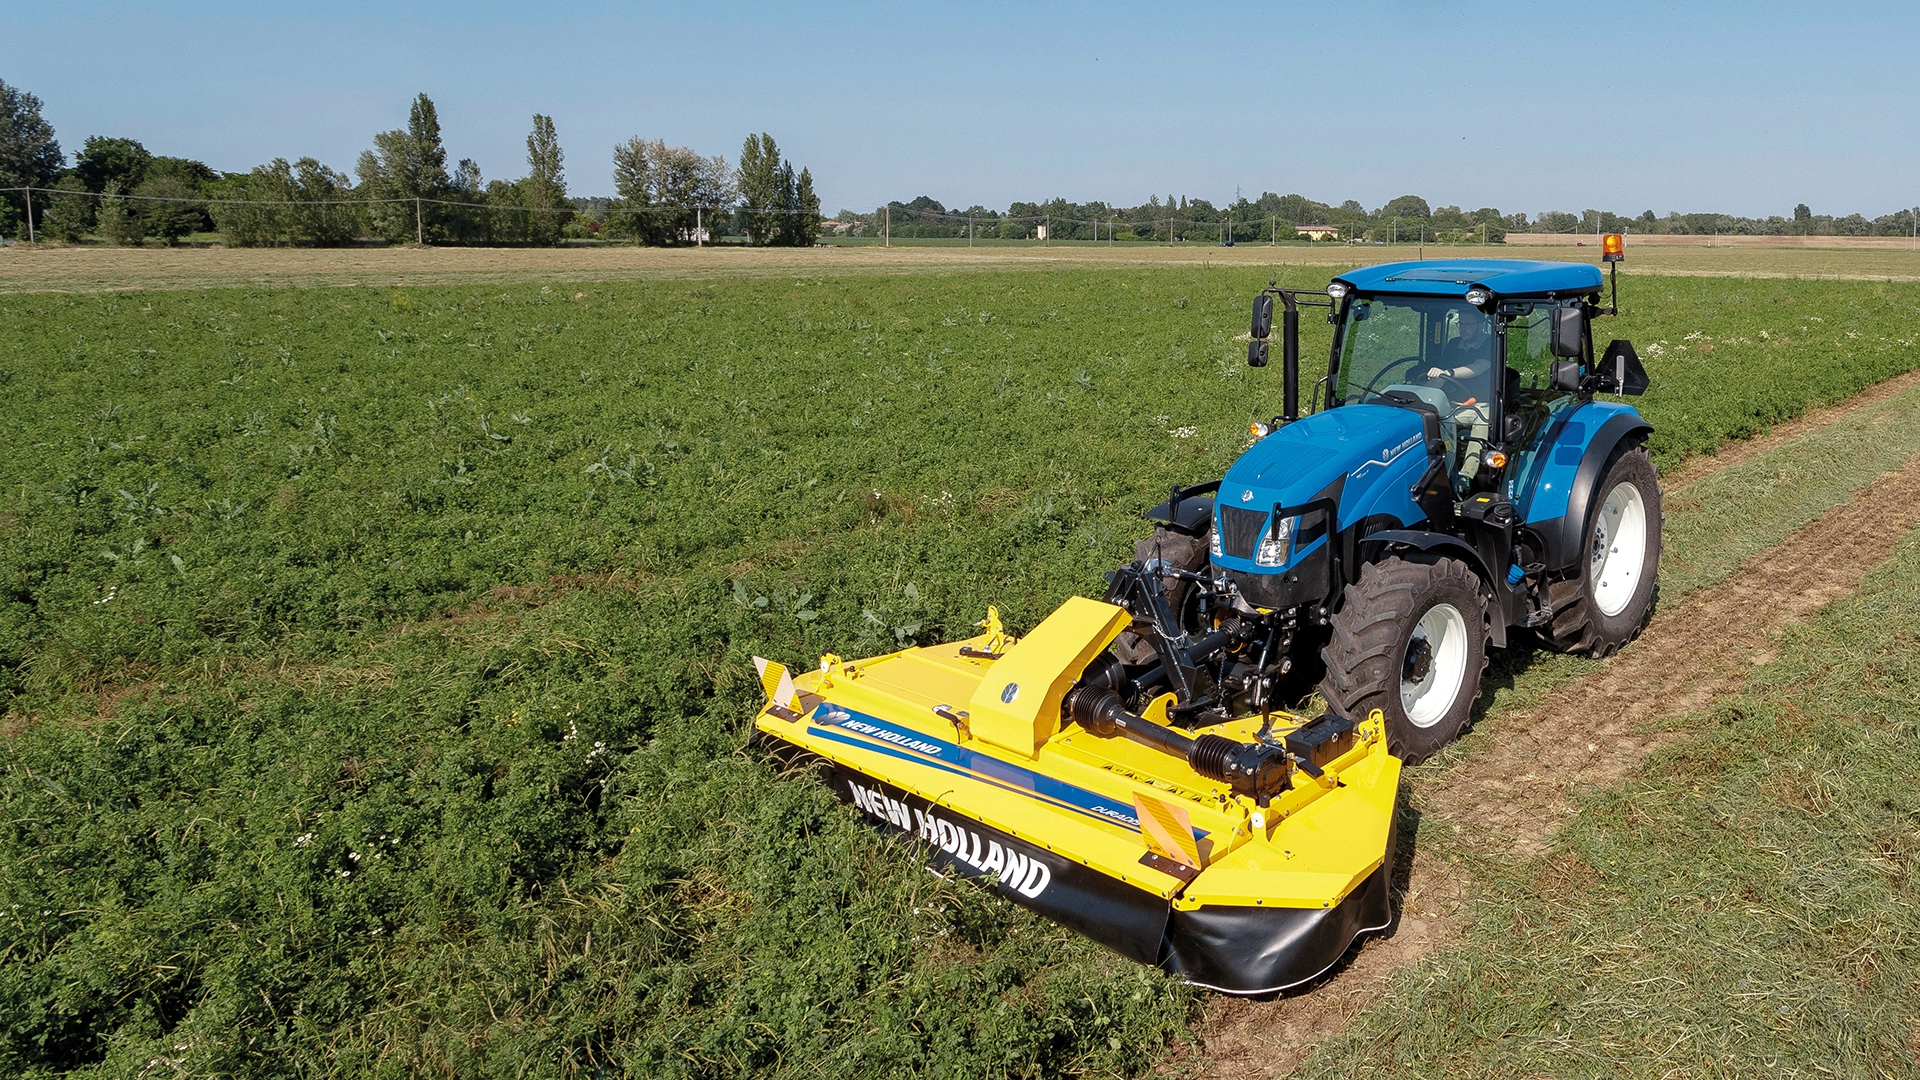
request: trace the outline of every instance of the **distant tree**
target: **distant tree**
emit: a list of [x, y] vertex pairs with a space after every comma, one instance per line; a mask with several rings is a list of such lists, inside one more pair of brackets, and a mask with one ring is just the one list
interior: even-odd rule
[[770, 242], [778, 246], [798, 246], [796, 240], [797, 214], [797, 178], [790, 162], [782, 162], [778, 176], [776, 201], [774, 205], [779, 208]]
[[197, 200], [197, 193], [174, 175], [155, 175], [141, 183], [134, 193], [143, 200], [130, 208], [130, 212], [139, 216], [142, 222], [141, 234], [158, 238], [169, 246], [191, 232], [203, 215], [205, 205]]
[[102, 236], [108, 243], [118, 245], [138, 245], [144, 239], [144, 224], [142, 216], [133, 209], [129, 200], [123, 197], [126, 193], [123, 183], [118, 180], [110, 180], [108, 184], [96, 216], [99, 230]]
[[419, 237], [429, 241], [445, 238], [443, 207], [416, 204], [413, 200], [444, 199], [452, 183], [446, 168], [447, 157], [434, 104], [425, 93], [418, 95], [410, 110], [408, 128], [376, 134], [373, 148], [362, 152], [356, 167], [362, 197], [369, 200], [368, 219], [376, 234], [394, 243]]
[[789, 206], [788, 234], [795, 246], [812, 246], [818, 238], [821, 219], [821, 204], [814, 190], [810, 170], [802, 167]]
[[563, 175], [563, 155], [552, 120], [548, 116], [534, 114], [533, 128], [527, 139], [529, 175], [520, 183], [521, 205], [537, 212], [528, 215], [527, 241], [542, 246], [551, 246], [559, 240], [565, 220], [572, 215], [552, 211], [564, 205], [566, 196]]
[[1546, 211], [1538, 215], [1532, 231], [1543, 233], [1573, 233], [1578, 229], [1579, 219], [1571, 213], [1560, 211]]
[[755, 245], [768, 243], [773, 236], [777, 225], [777, 215], [782, 206], [780, 186], [780, 171], [781, 159], [777, 145], [770, 134], [764, 133], [757, 136], [748, 135], [743, 146], [738, 168], [738, 189], [741, 202], [740, 225]]
[[[221, 180], [221, 174], [204, 163], [196, 160], [169, 156], [153, 156], [148, 164], [145, 182], [164, 181], [176, 185], [190, 195], [203, 198]], [[205, 203], [180, 204], [176, 209], [186, 220], [190, 232], [212, 231], [214, 226], [210, 212]]]
[[[52, 127], [41, 115], [42, 103], [35, 95], [0, 81], [0, 187], [52, 186], [65, 159]], [[20, 193], [10, 192], [0, 198], [11, 212], [0, 226], [10, 231], [25, 211], [25, 199]]]
[[237, 201], [213, 205], [213, 215], [226, 243], [233, 246], [297, 245], [302, 246], [339, 246], [353, 242], [363, 233], [362, 206], [355, 201], [349, 177], [326, 166], [309, 156], [291, 164], [279, 158], [244, 175], [228, 177], [220, 189], [220, 194]]
[[[83, 181], [69, 169], [53, 185], [56, 192], [52, 197], [40, 226], [50, 237], [70, 243], [78, 242], [95, 227], [96, 200], [87, 193]], [[75, 194], [60, 194], [68, 191]]]
[[451, 201], [468, 205], [444, 208], [444, 224], [449, 238], [457, 243], [482, 244], [492, 241], [492, 214], [485, 206], [488, 199], [480, 168], [472, 159], [461, 159], [451, 174], [450, 188], [445, 197]]
[[1804, 235], [1814, 233], [1814, 224], [1812, 211], [1807, 204], [1801, 203], [1794, 207], [1792, 228], [1794, 233]]
[[118, 183], [124, 191], [131, 191], [146, 179], [153, 157], [138, 140], [101, 136], [91, 136], [86, 139], [82, 150], [76, 156], [74, 169], [90, 191], [105, 192], [110, 184]]
[[1378, 218], [1383, 221], [1397, 217], [1408, 219], [1426, 219], [1432, 217], [1432, 212], [1426, 200], [1416, 195], [1403, 195], [1390, 201], [1379, 211]]
[[734, 172], [723, 157], [703, 158], [690, 149], [668, 145], [662, 140], [645, 140], [635, 137], [614, 148], [615, 186], [619, 197], [610, 208], [612, 229], [618, 234], [635, 237], [648, 244], [692, 243], [697, 224], [717, 230], [719, 217], [730, 209], [736, 193]]

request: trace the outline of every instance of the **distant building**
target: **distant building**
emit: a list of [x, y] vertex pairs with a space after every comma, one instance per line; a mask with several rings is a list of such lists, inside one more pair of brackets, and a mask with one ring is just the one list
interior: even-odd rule
[[843, 235], [854, 229], [866, 227], [867, 221], [843, 221], [827, 219], [821, 222], [822, 229], [829, 231], [837, 235]]
[[1048, 226], [1044, 224], [1034, 226], [1036, 239], [1045, 240], [1048, 238]]
[[1296, 234], [1316, 242], [1331, 239], [1339, 239], [1341, 227], [1329, 225], [1294, 225]]

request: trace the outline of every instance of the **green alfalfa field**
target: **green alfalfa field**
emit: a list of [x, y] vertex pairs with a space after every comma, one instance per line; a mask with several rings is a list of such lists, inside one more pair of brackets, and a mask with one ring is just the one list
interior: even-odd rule
[[[0, 299], [0, 696], [0, 1068], [19, 1075], [1130, 1075], [1165, 1062], [1199, 1016], [1196, 995], [969, 886], [927, 876], [910, 850], [863, 828], [807, 775], [784, 776], [748, 743], [753, 653], [801, 663], [966, 633], [991, 602], [1028, 628], [1067, 595], [1097, 593], [1168, 485], [1216, 476], [1246, 445], [1245, 423], [1277, 412], [1277, 372], [1244, 368], [1246, 306], [1267, 272], [1186, 267], [732, 281], [5, 296]], [[1632, 283], [1616, 333], [1639, 343], [1655, 384], [1642, 404], [1665, 466], [1920, 365], [1920, 286], [1663, 278]], [[1287, 285], [1322, 285], [1324, 272], [1284, 271]], [[1327, 332], [1309, 319], [1309, 357]]]

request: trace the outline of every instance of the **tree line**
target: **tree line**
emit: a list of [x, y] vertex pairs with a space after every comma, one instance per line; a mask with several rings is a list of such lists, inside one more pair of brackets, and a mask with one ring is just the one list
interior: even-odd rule
[[[770, 134], [748, 135], [736, 163], [637, 136], [613, 148], [615, 196], [587, 199], [568, 195], [562, 149], [551, 117], [536, 114], [527, 141], [527, 176], [513, 180], [485, 180], [471, 158], [449, 163], [433, 101], [420, 93], [403, 128], [377, 133], [348, 176], [311, 157], [275, 160], [243, 173], [223, 173], [195, 160], [154, 154], [131, 138], [91, 136], [69, 166], [37, 97], [0, 80], [0, 189], [34, 186], [35, 235], [71, 242], [93, 237], [111, 243], [174, 242], [193, 233], [217, 232], [229, 244], [324, 246], [376, 241], [487, 245], [549, 245], [572, 239], [618, 239], [650, 245], [687, 244], [734, 236], [754, 244], [811, 245], [822, 228], [811, 172], [783, 158]], [[944, 238], [1239, 242], [1302, 239], [1296, 227], [1332, 227], [1343, 240], [1501, 243], [1510, 232], [1728, 235], [1913, 235], [1915, 211], [1905, 208], [1880, 216], [1816, 214], [1804, 203], [1787, 215], [1748, 217], [1713, 213], [1623, 214], [1602, 210], [1505, 213], [1494, 207], [1432, 206], [1419, 195], [1403, 195], [1371, 210], [1352, 199], [1336, 204], [1268, 192], [1219, 206], [1206, 199], [1170, 195], [1131, 207], [1063, 199], [950, 209], [930, 196], [889, 203], [865, 215], [843, 209], [830, 224], [841, 235]], [[0, 236], [27, 236], [27, 198], [17, 190], [0, 192]]]
[[1353, 199], [1334, 205], [1295, 194], [1266, 193], [1218, 207], [1206, 199], [1170, 196], [1128, 208], [1100, 202], [1077, 203], [1058, 198], [1042, 202], [1013, 202], [1005, 211], [978, 206], [950, 209], [928, 196], [890, 202], [866, 214], [842, 210], [828, 227], [843, 235], [906, 238], [950, 238], [1224, 242], [1306, 241], [1295, 227], [1331, 226], [1342, 239], [1370, 242], [1502, 243], [1509, 233], [1568, 234], [1618, 232], [1646, 235], [1767, 235], [1912, 236], [1915, 212], [1905, 209], [1870, 219], [1857, 213], [1841, 217], [1813, 213], [1806, 204], [1797, 205], [1791, 214], [1760, 218], [1708, 213], [1655, 215], [1650, 209], [1635, 217], [1601, 210], [1506, 213], [1491, 207], [1468, 210], [1448, 205], [1434, 207], [1418, 195], [1402, 195], [1371, 211]]
[[349, 176], [313, 158], [277, 159], [244, 172], [220, 172], [199, 161], [153, 154], [132, 138], [90, 136], [69, 165], [37, 97], [0, 81], [0, 188], [39, 190], [0, 192], [0, 235], [28, 237], [30, 207], [33, 237], [72, 243], [94, 238], [111, 244], [174, 243], [194, 233], [216, 233], [231, 246], [337, 246], [365, 242], [550, 246], [567, 240], [618, 239], [650, 245], [685, 245], [736, 236], [756, 245], [809, 246], [819, 236], [820, 208], [810, 171], [784, 158], [771, 134], [748, 135], [737, 164], [637, 136], [614, 148], [615, 197], [579, 198], [568, 195], [562, 149], [552, 117], [535, 114], [527, 140], [527, 175], [515, 180], [486, 180], [471, 158], [450, 164], [433, 101], [423, 92], [411, 105], [406, 126], [376, 134]]

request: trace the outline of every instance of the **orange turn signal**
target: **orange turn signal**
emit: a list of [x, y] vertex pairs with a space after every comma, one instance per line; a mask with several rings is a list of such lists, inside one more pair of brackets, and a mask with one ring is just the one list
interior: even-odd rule
[[1502, 468], [1507, 464], [1508, 458], [1506, 454], [1498, 450], [1491, 450], [1486, 454], [1485, 458], [1486, 464], [1493, 468]]
[[1606, 234], [1602, 239], [1602, 255], [1603, 261], [1610, 262], [1624, 261], [1624, 241], [1623, 234]]

